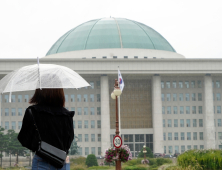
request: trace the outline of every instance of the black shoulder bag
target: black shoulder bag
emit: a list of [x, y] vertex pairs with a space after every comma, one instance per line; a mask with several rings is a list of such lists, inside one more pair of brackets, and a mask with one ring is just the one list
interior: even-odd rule
[[31, 109], [29, 109], [29, 111], [33, 118], [34, 122], [34, 124], [38, 133], [39, 139], [39, 147], [37, 151], [36, 152], [39, 156], [47, 161], [52, 165], [57, 168], [62, 168], [65, 163], [66, 157], [67, 156], [65, 151], [59, 149], [41, 140], [40, 134], [38, 129], [33, 115]]

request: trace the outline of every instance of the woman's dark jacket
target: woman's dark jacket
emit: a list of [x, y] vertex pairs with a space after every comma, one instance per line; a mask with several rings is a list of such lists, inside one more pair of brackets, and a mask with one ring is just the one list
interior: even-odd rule
[[24, 115], [22, 127], [18, 135], [18, 139], [22, 145], [23, 146], [34, 152], [38, 150], [38, 142], [40, 141], [38, 135], [37, 131], [34, 125], [34, 121], [32, 116], [28, 110], [29, 109], [31, 109], [41, 137], [41, 140], [60, 149], [64, 151], [68, 154], [68, 151], [74, 138], [73, 119], [73, 117], [75, 113], [74, 111], [69, 111], [66, 109], [62, 107], [56, 107], [41, 105], [34, 105], [27, 108]]

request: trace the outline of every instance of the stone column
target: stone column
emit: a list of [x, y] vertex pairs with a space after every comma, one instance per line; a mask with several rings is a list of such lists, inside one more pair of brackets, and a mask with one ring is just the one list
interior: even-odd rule
[[214, 120], [214, 116], [213, 99], [213, 92], [212, 83], [212, 79], [211, 75], [205, 75], [204, 78], [204, 107], [205, 109], [203, 125], [204, 123], [204, 138], [205, 144], [204, 148], [207, 149], [215, 149], [215, 133]]
[[105, 150], [109, 148], [111, 146], [110, 141], [110, 114], [109, 101], [110, 97], [109, 90], [108, 76], [106, 75], [102, 75], [101, 78], [101, 150], [103, 157], [105, 154]]
[[163, 144], [163, 131], [162, 118], [162, 108], [161, 91], [161, 79], [159, 75], [154, 75], [152, 79], [152, 115], [153, 133], [153, 153], [164, 153]]

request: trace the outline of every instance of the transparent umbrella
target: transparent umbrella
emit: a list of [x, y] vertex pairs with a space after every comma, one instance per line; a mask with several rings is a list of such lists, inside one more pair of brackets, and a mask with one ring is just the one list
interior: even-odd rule
[[8, 92], [10, 93], [9, 98], [9, 103], [11, 100], [11, 92], [27, 91], [31, 90], [46, 88], [75, 88], [77, 89], [83, 87], [90, 86], [88, 82], [79, 75], [79, 74], [72, 70], [66, 67], [58, 65], [50, 64], [34, 64], [36, 65], [31, 65], [23, 67], [8, 74], [2, 79], [0, 81], [0, 93], [4, 93]]

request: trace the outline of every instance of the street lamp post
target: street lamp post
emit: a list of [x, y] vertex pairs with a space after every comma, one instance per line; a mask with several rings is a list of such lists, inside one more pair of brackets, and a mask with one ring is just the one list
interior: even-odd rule
[[146, 150], [146, 146], [144, 144], [143, 148], [144, 158], [144, 164], [146, 164], [146, 155], [147, 151]]
[[[120, 134], [119, 130], [118, 111], [118, 96], [120, 96], [122, 92], [120, 88], [119, 89], [118, 81], [119, 80], [115, 79], [114, 90], [111, 94], [111, 98], [116, 100], [116, 132], [115, 132], [117, 137], [118, 135], [119, 137], [119, 132]], [[116, 170], [121, 170], [121, 160], [117, 159], [119, 160], [116, 160]], [[118, 152], [118, 150], [120, 149], [116, 148], [117, 152]]]

